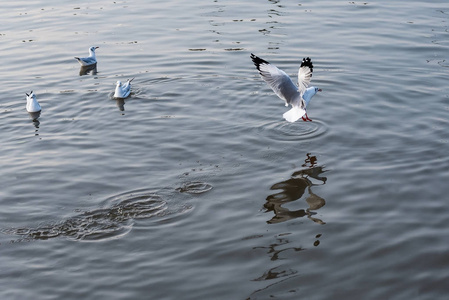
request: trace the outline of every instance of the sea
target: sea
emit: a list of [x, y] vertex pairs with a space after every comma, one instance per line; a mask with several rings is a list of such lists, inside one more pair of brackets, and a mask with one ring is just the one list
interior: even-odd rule
[[[445, 1], [341, 1], [237, 0], [159, 1], [149, 0], [47, 1], [26, 0], [4, 2], [0, 7], [0, 45], [1, 51], [0, 94], [0, 299], [156, 299], [160, 300], [185, 299], [303, 299], [307, 300], [348, 299], [432, 300], [448, 299], [449, 281], [449, 3]], [[310, 57], [314, 65], [311, 85], [322, 89], [309, 104], [306, 111], [312, 122], [288, 122], [281, 116], [289, 109], [260, 77], [250, 58], [251, 52], [283, 70], [296, 82], [301, 59]], [[133, 78], [131, 96], [125, 99], [113, 99], [115, 83]], [[97, 64], [85, 70], [73, 57], [86, 57], [90, 46], [100, 47], [96, 50]], [[37, 118], [26, 111], [26, 95], [33, 91], [43, 110]]]

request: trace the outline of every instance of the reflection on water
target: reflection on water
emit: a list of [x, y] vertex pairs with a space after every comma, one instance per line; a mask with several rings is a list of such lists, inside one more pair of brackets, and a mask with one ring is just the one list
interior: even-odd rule
[[125, 99], [121, 98], [116, 98], [115, 101], [116, 99], [117, 108], [118, 106], [119, 110], [123, 112], [125, 110], [124, 107], [125, 103]]
[[[302, 166], [306, 168], [295, 172], [294, 172], [289, 179], [275, 184], [269, 189], [274, 190], [282, 190], [278, 192], [270, 195], [266, 199], [264, 207], [267, 211], [273, 211], [275, 215], [267, 223], [271, 224], [283, 222], [296, 218], [298, 218], [306, 216], [313, 221], [320, 224], [326, 224], [321, 220], [313, 217], [316, 213], [312, 212], [313, 210], [317, 210], [325, 205], [325, 200], [312, 191], [312, 186], [321, 185], [326, 183], [327, 178], [319, 175], [325, 172], [324, 167], [317, 165], [317, 160], [316, 156], [312, 156], [308, 153], [304, 163]], [[291, 210], [284, 206], [299, 199], [305, 194], [306, 190], [308, 195], [306, 199], [305, 199], [309, 207], [305, 209]], [[313, 183], [311, 179], [319, 181], [321, 183]]]
[[[282, 248], [282, 246], [287, 245], [290, 243], [288, 239], [285, 236], [289, 235], [287, 234], [280, 234], [276, 239], [276, 243], [271, 244], [267, 247], [256, 247], [253, 249], [268, 249], [267, 252], [271, 258], [272, 261], [275, 261], [281, 259], [280, 257], [281, 253], [285, 252], [286, 251], [296, 251], [294, 252], [305, 250], [304, 248], [298, 247], [292, 247]], [[278, 249], [281, 248], [283, 249]]]
[[275, 279], [283, 277], [287, 277], [293, 275], [297, 273], [297, 271], [288, 268], [286, 269], [282, 268], [282, 266], [278, 266], [271, 269], [264, 273], [261, 277], [254, 279], [254, 281], [259, 281]]
[[[38, 112], [28, 112], [36, 129], [36, 133], [38, 131], [40, 123], [41, 122], [37, 119], [40, 117], [41, 112], [40, 111]], [[37, 133], [35, 134], [38, 135]]]
[[79, 73], [80, 76], [86, 75], [92, 72], [92, 75], [96, 75], [97, 73], [97, 65], [95, 62], [95, 64], [87, 66], [81, 66]]
[[33, 124], [35, 128], [35, 134], [36, 136], [39, 135], [38, 133], [40, 122], [38, 119], [40, 117], [41, 111], [37, 112], [28, 112], [28, 114], [29, 114]]
[[[261, 282], [267, 281], [270, 283], [253, 292], [247, 299], [260, 299], [257, 297], [265, 295], [267, 290], [277, 289], [275, 288], [284, 282], [289, 280], [298, 276], [298, 270], [292, 269], [289, 264], [282, 263], [267, 270], [260, 276], [252, 280], [254, 281]], [[254, 247], [254, 249], [266, 249], [269, 256], [272, 262], [281, 261], [286, 258], [282, 256], [289, 256], [289, 254], [296, 253], [305, 250], [305, 248], [299, 247], [294, 247], [290, 246], [291, 241], [286, 237], [290, 234], [286, 233], [287, 234], [280, 234], [276, 237], [276, 241], [268, 246], [260, 247]]]
[[[138, 191], [132, 191], [109, 198], [106, 202], [110, 203], [109, 207], [101, 208], [83, 212], [68, 219], [60, 222], [39, 226], [35, 228], [13, 228], [0, 230], [4, 233], [23, 236], [23, 240], [27, 241], [32, 240], [44, 240], [57, 237], [62, 236], [77, 240], [96, 241], [120, 237], [129, 232], [132, 228], [134, 220], [165, 216], [182, 213], [191, 209], [192, 207], [184, 204], [177, 206], [173, 203], [169, 205], [171, 199], [163, 199], [156, 191], [143, 190]], [[211, 185], [201, 182], [196, 182], [192, 184], [188, 183], [170, 192], [167, 198], [175, 191], [193, 194], [199, 194], [204, 193], [212, 189]]]
[[[28, 112], [30, 116], [30, 118], [34, 121], [32, 122], [39, 122], [37, 121], [40, 116], [41, 112], [42, 111], [37, 111], [39, 112]], [[40, 123], [36, 123], [38, 124]]]
[[[319, 224], [326, 224], [320, 219], [313, 217], [316, 213], [312, 211], [319, 209], [325, 205], [325, 200], [313, 192], [314, 187], [325, 184], [328, 178], [320, 175], [325, 172], [324, 167], [319, 165], [316, 156], [307, 153], [301, 170], [294, 172], [289, 179], [275, 184], [269, 189], [279, 191], [268, 196], [264, 205], [267, 212], [274, 211], [274, 216], [266, 223], [273, 224], [283, 222], [293, 219], [307, 216], [307, 218]], [[293, 281], [297, 280], [299, 275], [297, 270], [291, 267], [290, 263], [280, 263], [270, 267], [261, 275], [252, 280], [256, 282], [260, 282], [264, 285], [250, 294], [247, 300], [252, 299], [258, 299], [268, 294], [272, 295], [279, 292], [284, 293], [288, 288], [289, 299], [297, 299], [296, 295], [297, 290], [290, 287], [296, 285]], [[305, 248], [292, 246], [288, 236], [292, 233], [284, 233], [276, 236], [276, 241], [266, 246], [253, 247], [253, 249], [264, 249], [270, 257], [270, 262], [275, 262], [282, 261], [298, 252], [305, 250]], [[308, 207], [303, 209], [295, 210], [291, 210], [285, 207], [307, 194], [306, 200]], [[321, 234], [316, 234], [313, 246], [317, 247], [320, 243]]]

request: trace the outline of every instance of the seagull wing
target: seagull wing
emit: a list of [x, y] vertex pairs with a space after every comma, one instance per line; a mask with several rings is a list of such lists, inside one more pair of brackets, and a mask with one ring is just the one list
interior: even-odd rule
[[262, 78], [271, 88], [276, 94], [280, 98], [286, 102], [286, 105], [291, 103], [295, 99], [298, 97], [298, 89], [289, 76], [283, 71], [279, 69], [275, 66], [264, 60], [258, 57], [251, 53], [251, 58], [254, 64], [258, 70]]
[[130, 89], [131, 87], [131, 83], [134, 79], [133, 77], [132, 79], [128, 79], [124, 85], [123, 83], [123, 88], [126, 89]]
[[130, 79], [129, 81], [129, 78], [125, 84], [123, 84], [122, 88], [123, 94], [125, 98], [129, 96], [130, 95], [131, 87], [131, 82], [134, 78]]
[[87, 57], [83, 58], [79, 58], [85, 63], [88, 64], [92, 64], [96, 63], [96, 58], [92, 57]]
[[122, 90], [125, 91], [129, 89], [130, 87], [130, 82], [128, 81], [123, 84], [122, 85]]
[[124, 98], [128, 97], [130, 93], [131, 86], [127, 84], [124, 84], [126, 85], [122, 87], [122, 91], [123, 95]]
[[303, 59], [298, 72], [298, 90], [302, 96], [306, 89], [309, 85], [311, 80], [313, 69], [313, 65], [310, 58], [308, 56], [307, 58], [303, 58]]

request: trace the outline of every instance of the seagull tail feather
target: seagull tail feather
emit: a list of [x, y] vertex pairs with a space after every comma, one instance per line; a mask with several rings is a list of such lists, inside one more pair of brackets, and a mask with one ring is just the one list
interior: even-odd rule
[[306, 111], [298, 106], [294, 106], [293, 108], [283, 114], [284, 119], [285, 119], [289, 122], [294, 122], [301, 118], [306, 112]]

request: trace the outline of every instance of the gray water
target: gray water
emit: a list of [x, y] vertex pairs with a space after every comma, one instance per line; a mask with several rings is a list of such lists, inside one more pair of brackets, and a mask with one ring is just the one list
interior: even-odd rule
[[[0, 299], [446, 299], [449, 289], [448, 177], [449, 73], [449, 5], [443, 1], [314, 1], [309, 3], [286, 1], [102, 1], [21, 1], [2, 3], [0, 37], [2, 58], [0, 116], [0, 254]], [[307, 114], [314, 122], [287, 123], [281, 116], [287, 109], [258, 75], [249, 56], [253, 52], [287, 72], [295, 80], [301, 58], [310, 56], [314, 64], [313, 85], [323, 89], [310, 103]], [[97, 45], [97, 70], [80, 76], [80, 67], [73, 56], [86, 56], [88, 47]], [[115, 81], [135, 77], [132, 95], [122, 103], [112, 99]], [[25, 109], [25, 94], [33, 89], [43, 109], [38, 122], [33, 122]]]

